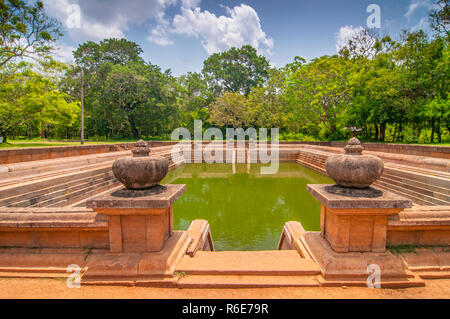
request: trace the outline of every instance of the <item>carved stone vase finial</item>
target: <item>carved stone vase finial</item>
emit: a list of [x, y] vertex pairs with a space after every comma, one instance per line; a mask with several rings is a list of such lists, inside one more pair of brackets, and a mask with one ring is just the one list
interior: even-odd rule
[[113, 164], [112, 168], [114, 175], [127, 189], [134, 190], [142, 190], [151, 188], [154, 186], [159, 185], [160, 181], [168, 174], [169, 162], [166, 158], [158, 156], [149, 156], [151, 150], [145, 141], [141, 140], [135, 144], [135, 148], [131, 151], [134, 157], [126, 157], [117, 159]]
[[340, 186], [348, 188], [364, 189], [370, 187], [382, 175], [384, 168], [384, 163], [380, 158], [370, 155], [363, 155], [362, 152], [364, 149], [360, 142], [357, 138], [352, 138], [344, 149], [345, 149], [345, 154], [332, 156], [326, 161], [326, 170], [328, 175]]
[[132, 150], [130, 151], [133, 153], [133, 157], [142, 157], [149, 156], [151, 150], [148, 146], [143, 140], [139, 140], [135, 145], [135, 148]]

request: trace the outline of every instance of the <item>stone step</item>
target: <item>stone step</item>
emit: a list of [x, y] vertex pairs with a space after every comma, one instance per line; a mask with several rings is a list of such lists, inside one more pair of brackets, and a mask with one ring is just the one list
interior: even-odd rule
[[450, 279], [450, 270], [446, 270], [448, 271], [421, 271], [415, 272], [419, 277], [426, 280], [439, 279]]
[[54, 267], [55, 268], [49, 267], [42, 268], [38, 267], [0, 267], [0, 272], [6, 272], [27, 273], [40, 273], [44, 272], [49, 273], [66, 273], [66, 268]]
[[271, 288], [294, 287], [319, 287], [318, 279], [314, 276], [259, 276], [237, 275], [216, 276], [212, 275], [211, 276], [199, 275], [188, 275], [179, 279], [176, 285], [179, 288], [195, 288], [200, 289], [205, 288]]
[[317, 159], [324, 160], [326, 161], [329, 156], [328, 154], [320, 153], [311, 152], [307, 151], [301, 151], [299, 155], [300, 156], [308, 157], [309, 158], [313, 158]]
[[[382, 289], [397, 289], [419, 287], [425, 287], [425, 281], [417, 275], [412, 276], [414, 277], [408, 278], [404, 280], [399, 280], [382, 277], [380, 284]], [[367, 280], [339, 280], [341, 281], [326, 280], [320, 277], [318, 280], [321, 287], [341, 287], [345, 286], [348, 287], [363, 287], [367, 288]]]
[[[0, 187], [17, 184], [34, 180], [43, 179], [47, 177], [53, 177], [73, 172], [86, 170], [98, 166], [111, 166], [115, 159], [122, 157], [131, 155], [130, 151], [121, 151], [119, 152], [105, 153], [80, 156], [74, 156], [63, 158], [44, 160], [39, 161], [10, 164], [12, 171], [5, 173], [0, 173]], [[160, 147], [152, 149], [152, 155], [164, 156], [169, 159], [171, 156], [170, 147]], [[27, 171], [26, 173], [17, 173], [22, 170]]]
[[[415, 204], [426, 205], [449, 205], [448, 194], [450, 187], [450, 179], [442, 177], [449, 175], [443, 172], [438, 172], [425, 169], [421, 169], [413, 170], [416, 168], [397, 164], [385, 163], [385, 170], [383, 175], [375, 185], [385, 190], [393, 192], [411, 199]], [[296, 162], [320, 172], [326, 174], [325, 166], [326, 160], [330, 154], [318, 151], [302, 150]]]
[[412, 200], [414, 204], [418, 205], [427, 206], [435, 206], [435, 204], [426, 200], [422, 199], [422, 197], [424, 197], [419, 194], [411, 195], [408, 191], [408, 193], [403, 190], [405, 189], [399, 188], [398, 188], [388, 183], [379, 180], [374, 183], [376, 187], [386, 191], [389, 191]]
[[101, 192], [95, 192], [92, 196], [84, 197], [80, 200], [72, 203], [67, 206], [71, 207], [81, 207], [85, 208], [86, 206], [86, 201], [95, 197], [111, 192], [115, 191], [123, 187], [124, 186], [120, 183], [117, 183], [117, 186], [110, 188], [107, 189]]
[[109, 180], [113, 178], [111, 173], [102, 174], [102, 175], [84, 178], [73, 185], [61, 184], [53, 191], [45, 189], [40, 195], [22, 200], [6, 205], [8, 207], [24, 207], [33, 206], [46, 201], [52, 200], [61, 196], [64, 196], [80, 189], [86, 188], [90, 185], [95, 185], [95, 184]]
[[450, 190], [446, 188], [440, 187], [440, 186], [428, 183], [428, 184], [418, 180], [414, 180], [412, 176], [408, 176], [412, 178], [404, 177], [400, 177], [400, 176], [389, 173], [389, 171], [385, 171], [382, 177], [386, 177], [392, 180], [393, 180], [404, 183], [404, 184], [411, 185], [418, 188], [425, 189], [431, 192], [436, 192], [444, 196], [450, 197]]
[[[55, 267], [0, 267], [0, 277], [7, 278], [33, 279], [67, 279], [68, 277], [73, 275], [73, 272], [68, 272], [67, 268]], [[81, 277], [85, 273], [86, 269], [81, 269], [80, 275]]]
[[328, 158], [328, 156], [322, 155], [318, 155], [310, 154], [300, 153], [299, 156], [300, 157], [307, 159], [315, 160], [325, 163]]
[[429, 190], [426, 185], [422, 187], [418, 187], [414, 185], [410, 185], [413, 183], [406, 182], [395, 177], [390, 175], [383, 175], [379, 180], [405, 189], [407, 190], [416, 192], [428, 197], [430, 201], [439, 205], [450, 205], [449, 196], [438, 192]]
[[[54, 203], [48, 206], [51, 207], [67, 207], [84, 200], [85, 201], [89, 198], [93, 197], [97, 195], [116, 188], [117, 186], [121, 186], [122, 184], [116, 180], [114, 180], [111, 182], [105, 183], [94, 188], [92, 188], [88, 191], [81, 194], [81, 195]], [[83, 206], [77, 206], [80, 207], [85, 207], [85, 205]]]
[[108, 230], [108, 220], [107, 216], [99, 215], [94, 212], [88, 210], [78, 209], [79, 210], [69, 209], [66, 207], [63, 211], [50, 208], [34, 208], [30, 209], [26, 212], [21, 212], [20, 209], [11, 209], [0, 213], [0, 227], [5, 227], [20, 228], [24, 230], [32, 228], [36, 229], [41, 228], [46, 228], [50, 227], [57, 228], [66, 228], [70, 227], [74, 230], [79, 229], [85, 229]]
[[69, 192], [74, 189], [85, 186], [87, 184], [97, 180], [110, 179], [112, 175], [111, 170], [107, 168], [99, 170], [97, 175], [79, 178], [74, 177], [72, 181], [65, 183], [57, 184], [53, 186], [41, 189], [36, 191], [25, 193], [7, 198], [0, 201], [0, 206], [19, 207], [24, 205], [28, 202], [29, 203], [36, 203], [43, 200], [51, 198], [58, 194], [63, 194]]
[[117, 182], [117, 185], [107, 189], [101, 192], [95, 192], [95, 194], [91, 196], [91, 195], [84, 197], [80, 200], [70, 203], [72, 204], [66, 205], [69, 207], [80, 207], [85, 208], [86, 206], [86, 201], [95, 197], [111, 192], [118, 190], [123, 186], [121, 183]]
[[409, 199], [413, 202], [414, 205], [427, 206], [433, 206], [437, 205], [432, 202], [425, 200], [420, 194], [418, 195], [412, 195], [403, 191], [403, 189], [398, 189], [394, 187], [390, 184], [382, 181], [378, 181], [374, 183], [374, 186], [380, 189], [387, 191], [392, 192], [398, 195], [405, 197]]
[[29, 183], [33, 181], [54, 177], [71, 173], [84, 171], [97, 168], [106, 167], [112, 165], [112, 161], [104, 162], [97, 164], [86, 165], [64, 170], [54, 171], [47, 173], [36, 174], [31, 176], [13, 178], [0, 181], [0, 190], [5, 187], [10, 186], [17, 185], [21, 183], [27, 182]]
[[[85, 166], [83, 170], [77, 169], [68, 173], [65, 171], [59, 173], [59, 175], [54, 173], [41, 176], [43, 179], [33, 179], [19, 186], [9, 185], [4, 188], [0, 188], [0, 199], [1, 197], [0, 206], [6, 206], [17, 202], [17, 200], [24, 202], [18, 203], [14, 206], [19, 206], [24, 205], [26, 199], [32, 199], [32, 201], [38, 202], [40, 201], [35, 199], [44, 194], [52, 194], [53, 197], [58, 195], [53, 193], [59, 190], [65, 189], [69, 186], [74, 186], [77, 184], [85, 183], [98, 178], [98, 173], [107, 172], [112, 174], [111, 168], [112, 162], [106, 164]], [[163, 152], [157, 152], [154, 154], [168, 157], [171, 153]], [[170, 158], [170, 167], [174, 167], [179, 165], [182, 163], [173, 163]]]
[[164, 288], [177, 288], [177, 284], [178, 278], [146, 278], [148, 277], [140, 278], [142, 277], [134, 278], [122, 278], [121, 280], [117, 278], [110, 278], [94, 279], [88, 278], [86, 279], [82, 278], [81, 286], [114, 286], [137, 287], [141, 287]]
[[[45, 187], [31, 192], [26, 192], [26, 189], [19, 189], [24, 192], [7, 198], [0, 201], [0, 206], [17, 207], [60, 207], [64, 205], [70, 205], [81, 202], [85, 199], [94, 195], [98, 194], [118, 185], [117, 181], [112, 183], [108, 181], [114, 178], [110, 165], [101, 167], [98, 171], [80, 172], [77, 174], [70, 174], [70, 180], [58, 178], [55, 181], [63, 183], [55, 183], [49, 187]], [[175, 163], [170, 160], [170, 168], [183, 164], [181, 163]], [[36, 185], [37, 181], [34, 182], [32, 188], [39, 188]], [[48, 182], [45, 178], [44, 185]], [[13, 190], [7, 190], [10, 192]], [[99, 173], [95, 175], [92, 174]]]
[[[423, 205], [448, 205], [446, 191], [448, 190], [432, 184], [434, 182], [438, 185], [442, 185], [443, 181], [439, 177], [422, 175], [412, 172], [402, 172], [397, 169], [403, 166], [399, 165], [395, 165], [396, 168], [386, 168], [384, 174], [376, 184], [382, 188], [404, 196], [413, 200], [415, 203]], [[325, 158], [318, 160], [316, 155], [304, 154], [307, 152], [302, 152], [297, 160], [297, 163], [304, 165], [322, 173], [326, 173], [325, 166]], [[406, 178], [408, 177], [413, 178], [419, 176], [419, 180], [413, 180]], [[427, 180], [431, 184], [425, 184], [420, 181]], [[390, 175], [391, 172], [396, 175]], [[398, 175], [402, 175], [401, 179]]]
[[208, 252], [200, 251], [193, 257], [184, 257], [177, 266], [176, 272], [183, 273], [190, 275], [238, 275], [293, 276], [312, 276], [321, 274], [316, 264], [311, 259], [302, 259], [298, 252], [293, 250], [285, 251], [242, 252]]
[[314, 165], [310, 163], [300, 159], [297, 159], [296, 162], [301, 165], [305, 166], [322, 173], [326, 174], [326, 173], [325, 169], [320, 166]]
[[65, 172], [56, 176], [46, 176], [43, 178], [26, 181], [17, 185], [9, 185], [4, 187], [0, 187], [0, 198], [7, 198], [13, 196], [40, 190], [49, 187], [70, 182], [76, 179], [93, 176], [101, 172], [107, 171], [111, 170], [111, 164], [97, 166], [93, 168], [89, 167], [84, 170], [80, 171], [72, 172], [67, 173]]
[[104, 181], [94, 181], [89, 185], [81, 189], [79, 189], [70, 193], [61, 195], [62, 196], [55, 197], [31, 206], [32, 207], [61, 207], [66, 206], [74, 202], [81, 200], [82, 198], [92, 196], [93, 192], [101, 192], [112, 187], [118, 183], [113, 176], [111, 178]]
[[30, 268], [8, 267], [0, 267], [0, 277], [7, 278], [21, 278], [25, 279], [46, 278], [55, 279], [59, 278], [64, 279], [68, 277], [74, 273], [68, 273], [66, 268], [50, 268], [52, 267], [44, 268]]
[[418, 173], [423, 174], [427, 176], [433, 176], [443, 178], [449, 180], [450, 178], [450, 174], [445, 172], [427, 169], [423, 168], [415, 167], [393, 163], [389, 163], [385, 165], [389, 167], [390, 168], [395, 168], [400, 171], [410, 171], [414, 173]]
[[[396, 168], [390, 166], [393, 164], [385, 164], [385, 172], [391, 175], [404, 178], [412, 179], [416, 181], [419, 181], [425, 184], [436, 185], [434, 186], [440, 187], [444, 189], [450, 189], [450, 178], [447, 178], [436, 176], [425, 174], [409, 170]], [[435, 171], [430, 171], [433, 172]]]
[[[433, 170], [415, 167], [393, 163], [385, 163], [385, 171], [390, 170], [397, 172], [396, 175], [402, 176], [409, 177], [413, 174], [419, 176], [415, 176], [414, 180], [421, 180], [428, 184], [433, 183], [430, 179], [438, 180], [438, 182], [445, 183], [442, 187], [446, 189], [450, 189], [450, 174], [444, 172]], [[301, 158], [313, 161], [315, 163], [325, 163], [327, 159], [330, 155], [335, 155], [326, 152], [307, 150], [302, 150], [300, 153], [299, 158]]]
[[395, 181], [388, 179], [384, 178], [378, 181], [374, 184], [380, 183], [384, 183], [385, 186], [389, 184], [389, 191], [397, 191], [402, 192], [402, 194], [408, 194], [414, 197], [425, 201], [434, 205], [443, 205], [445, 206], [450, 204], [446, 201], [429, 195], [429, 191], [422, 189], [413, 189], [412, 187], [399, 185]]
[[46, 174], [58, 171], [75, 169], [73, 168], [81, 167], [108, 162], [113, 162], [115, 159], [126, 156], [131, 155], [130, 151], [121, 151], [119, 152], [113, 152], [107, 153], [76, 156], [71, 156], [60, 158], [42, 160], [10, 164], [6, 164], [9, 170], [8, 172], [0, 174], [0, 177], [7, 179], [21, 178], [22, 177], [28, 178], [40, 174]]
[[325, 163], [320, 162], [315, 160], [307, 159], [303, 159], [303, 161], [304, 161], [311, 164], [322, 168], [325, 169]]

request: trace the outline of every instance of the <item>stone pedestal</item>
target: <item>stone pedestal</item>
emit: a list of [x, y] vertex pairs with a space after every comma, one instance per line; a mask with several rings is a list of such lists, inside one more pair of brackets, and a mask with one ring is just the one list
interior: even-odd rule
[[173, 204], [185, 191], [185, 185], [165, 185], [155, 187], [149, 190], [128, 190], [124, 188], [96, 198], [87, 202], [87, 207], [99, 213], [108, 215], [109, 237], [109, 245], [111, 253], [124, 253], [157, 252], [161, 251], [166, 241], [173, 233]]
[[397, 256], [388, 251], [376, 253], [374, 252], [358, 252], [338, 253], [331, 247], [330, 242], [318, 233], [307, 232], [300, 237], [300, 243], [305, 251], [309, 252], [319, 267], [323, 278], [319, 279], [321, 286], [327, 287], [356, 286], [367, 287], [370, 282], [374, 284], [375, 276], [371, 280], [371, 275], [376, 273], [370, 268], [374, 266], [379, 269], [379, 283], [382, 288], [397, 288], [420, 287], [426, 286], [424, 282], [421, 278], [410, 271], [405, 263], [400, 256]]
[[381, 196], [373, 198], [355, 197], [348, 195], [340, 195], [330, 193], [325, 189], [333, 185], [308, 185], [308, 191], [322, 204], [321, 215], [321, 224], [322, 236], [327, 240], [334, 251], [339, 253], [358, 252], [365, 252], [382, 253], [386, 251], [387, 226], [388, 217], [399, 213], [405, 209], [412, 207], [412, 202], [408, 199], [389, 192], [382, 192]]

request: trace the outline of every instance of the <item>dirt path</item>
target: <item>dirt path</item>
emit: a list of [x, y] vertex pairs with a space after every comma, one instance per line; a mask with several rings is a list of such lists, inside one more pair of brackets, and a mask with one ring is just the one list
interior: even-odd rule
[[46, 299], [77, 299], [81, 298], [86, 299], [96, 298], [101, 299], [129, 298], [138, 299], [217, 299], [268, 299], [272, 298], [279, 299], [314, 299], [318, 298], [333, 299], [337, 298], [352, 299], [445, 299], [450, 298], [450, 279], [427, 281], [425, 288], [394, 289], [342, 288], [286, 288], [280, 289], [276, 288], [266, 289], [181, 289], [159, 288], [125, 287], [113, 287], [85, 286], [78, 289], [68, 289], [64, 280], [46, 279], [12, 279], [0, 278], [0, 299], [29, 299], [33, 298]]

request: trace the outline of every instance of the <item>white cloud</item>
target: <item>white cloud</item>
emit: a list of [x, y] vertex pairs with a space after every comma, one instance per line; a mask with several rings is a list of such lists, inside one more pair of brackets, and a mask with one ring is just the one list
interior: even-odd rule
[[[95, 1], [91, 0], [44, 0], [45, 7], [49, 13], [60, 21], [67, 30], [70, 36], [79, 40], [87, 40], [85, 39], [99, 40], [112, 37], [123, 38], [125, 33], [133, 24], [138, 25], [148, 21], [155, 21], [159, 22], [164, 20], [165, 11], [167, 7], [176, 4], [177, 0], [99, 0]], [[81, 10], [80, 23], [80, 28], [75, 28], [67, 23], [72, 13], [67, 9], [74, 4], [79, 6]]]
[[172, 43], [174, 42], [169, 39], [167, 32], [167, 27], [164, 22], [164, 24], [157, 25], [156, 27], [152, 29], [151, 33], [147, 38], [148, 41], [156, 44], [162, 46], [166, 46], [174, 44]]
[[338, 52], [349, 43], [349, 41], [362, 32], [363, 32], [364, 28], [360, 26], [359, 27], [347, 26], [343, 26], [345, 27], [341, 27], [336, 37], [336, 51]]
[[426, 30], [430, 28], [430, 22], [428, 18], [429, 17], [423, 17], [419, 22], [419, 23], [411, 28], [411, 32], [415, 32], [421, 30]]
[[432, 9], [433, 7], [433, 3], [432, 5], [431, 0], [412, 0], [409, 5], [407, 11], [405, 15], [409, 20], [411, 17], [417, 9], [421, 8]]
[[53, 54], [53, 58], [58, 61], [66, 63], [73, 63], [74, 61], [73, 53], [76, 49], [75, 47], [63, 44], [59, 44], [55, 49], [56, 49], [54, 53]]
[[[48, 13], [59, 20], [72, 40], [79, 42], [90, 40], [98, 41], [107, 38], [124, 38], [126, 33], [131, 27], [146, 24], [153, 24], [154, 26], [147, 37], [147, 41], [163, 46], [172, 45], [173, 41], [169, 38], [170, 34], [181, 34], [198, 38], [205, 49], [209, 54], [226, 50], [232, 47], [239, 47], [245, 44], [250, 44], [260, 52], [270, 54], [273, 47], [273, 41], [262, 29], [257, 12], [251, 7], [244, 4], [230, 8], [226, 7], [227, 15], [218, 16], [208, 11], [202, 11], [199, 7], [202, 0], [65, 0], [43, 0]], [[181, 12], [172, 19], [166, 18], [166, 11], [168, 7], [178, 4]], [[73, 12], [74, 8], [78, 8], [80, 13], [79, 25], [74, 26]]]
[[198, 8], [192, 9], [183, 7], [180, 14], [176, 15], [173, 20], [173, 28], [171, 32], [195, 37], [200, 39], [202, 44], [206, 51], [210, 54], [223, 51], [233, 47], [239, 47], [245, 44], [249, 44], [264, 53], [270, 54], [273, 47], [273, 40], [263, 32], [257, 12], [252, 7], [242, 4], [233, 8], [227, 8], [227, 12], [229, 16], [218, 16], [208, 11], [202, 11]]
[[201, 0], [182, 0], [182, 7], [185, 8], [195, 8], [199, 7]]

